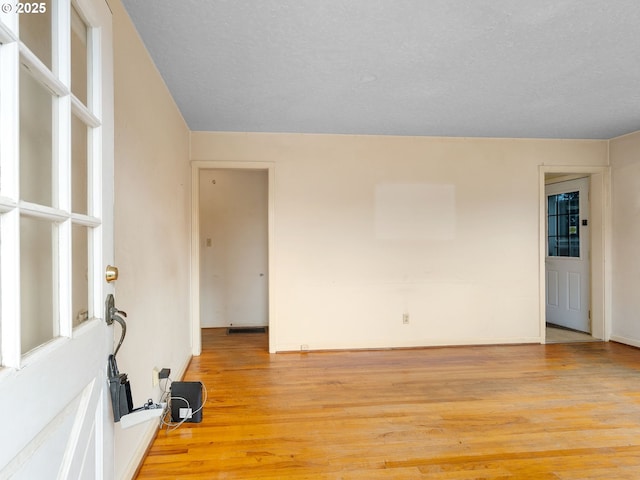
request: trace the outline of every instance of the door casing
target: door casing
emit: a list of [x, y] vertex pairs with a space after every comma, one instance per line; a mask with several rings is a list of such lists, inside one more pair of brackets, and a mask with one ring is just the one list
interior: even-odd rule
[[221, 161], [205, 161], [191, 161], [192, 171], [191, 238], [191, 288], [190, 301], [191, 305], [192, 353], [195, 357], [200, 355], [202, 349], [200, 315], [200, 227], [199, 223], [200, 209], [199, 201], [200, 197], [199, 179], [201, 170], [212, 169], [242, 169], [267, 170], [268, 196], [268, 230], [267, 234], [268, 240], [267, 252], [268, 258], [268, 313], [269, 335], [269, 351], [274, 354], [277, 335], [277, 320], [275, 315], [274, 292], [273, 283], [276, 276], [273, 258], [275, 202], [274, 204], [275, 166], [274, 162], [243, 162]]

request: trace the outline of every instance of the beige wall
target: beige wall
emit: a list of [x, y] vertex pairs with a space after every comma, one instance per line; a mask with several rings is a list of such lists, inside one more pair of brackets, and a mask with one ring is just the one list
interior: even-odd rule
[[[276, 350], [342, 348], [399, 347], [426, 345], [540, 341], [539, 284], [539, 165], [594, 166], [608, 165], [608, 143], [604, 141], [527, 140], [191, 132], [191, 159], [239, 162], [260, 161], [275, 162], [275, 208], [272, 281], [273, 317], [269, 320]], [[409, 192], [395, 202], [379, 192], [418, 188], [417, 202], [444, 192], [454, 192], [442, 202], [442, 212], [419, 205], [412, 209]], [[390, 233], [399, 227], [389, 220], [391, 213], [420, 225], [395, 238]], [[403, 313], [409, 313], [410, 324], [402, 324]]]
[[[152, 386], [152, 368], [171, 367], [173, 379], [179, 379], [190, 357], [189, 288], [189, 251], [190, 173], [188, 159], [188, 128], [119, 1], [109, 0], [114, 16], [115, 125], [115, 258], [121, 277], [116, 283], [116, 306], [127, 312], [128, 333], [118, 356], [119, 369], [129, 375], [135, 406], [141, 406], [147, 399], [160, 400], [160, 388]], [[148, 422], [123, 431], [118, 424], [115, 432], [116, 478], [131, 478], [158, 424]], [[114, 333], [119, 337], [118, 327]]]
[[637, 249], [640, 244], [640, 132], [610, 140], [610, 153], [612, 173], [613, 249], [613, 283], [612, 288], [613, 306], [612, 339], [640, 347], [640, 256]]

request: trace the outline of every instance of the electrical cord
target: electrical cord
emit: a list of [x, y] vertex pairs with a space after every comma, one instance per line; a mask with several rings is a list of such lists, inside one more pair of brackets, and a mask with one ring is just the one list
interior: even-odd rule
[[204, 383], [200, 382], [203, 388], [203, 400], [201, 406], [196, 410], [191, 412], [191, 415], [185, 417], [178, 422], [171, 422], [172, 404], [173, 400], [178, 400], [184, 402], [188, 411], [192, 408], [189, 401], [183, 397], [171, 396], [171, 389], [170, 387], [173, 382], [168, 376], [165, 380], [164, 390], [161, 396], [161, 403], [166, 401], [167, 408], [160, 420], [161, 425], [160, 428], [167, 426], [167, 432], [174, 431], [187, 421], [188, 419], [192, 417], [203, 409], [207, 401], [208, 395], [206, 387]]
[[148, 399], [148, 401], [144, 404], [143, 405], [132, 410], [131, 411], [130, 413], [137, 412], [137, 411], [153, 409], [158, 409], [162, 407], [161, 403], [155, 403], [151, 400], [153, 399]]

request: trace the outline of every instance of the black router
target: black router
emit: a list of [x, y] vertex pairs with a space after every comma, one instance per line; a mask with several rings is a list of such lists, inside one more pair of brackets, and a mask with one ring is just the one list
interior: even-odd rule
[[176, 423], [181, 422], [200, 423], [202, 420], [202, 402], [203, 396], [202, 394], [203, 386], [201, 382], [172, 382], [170, 387], [171, 393], [171, 421]]

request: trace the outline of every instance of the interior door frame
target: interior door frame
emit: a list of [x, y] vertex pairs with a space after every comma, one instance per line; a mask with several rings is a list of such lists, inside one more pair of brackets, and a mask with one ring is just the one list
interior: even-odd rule
[[218, 169], [241, 170], [261, 170], [267, 172], [267, 179], [268, 201], [267, 212], [268, 230], [267, 234], [268, 244], [267, 248], [268, 264], [268, 312], [269, 338], [269, 352], [274, 354], [275, 350], [277, 329], [273, 294], [274, 290], [273, 285], [275, 276], [274, 265], [274, 227], [275, 205], [274, 195], [275, 187], [275, 162], [236, 162], [232, 161], [204, 160], [204, 161], [191, 161], [192, 174], [191, 184], [192, 188], [191, 217], [191, 284], [190, 301], [191, 305], [190, 312], [191, 318], [192, 354], [196, 356], [200, 355], [202, 350], [200, 312], [200, 226], [199, 222], [200, 208], [199, 200], [200, 196], [200, 190], [199, 179], [201, 170]]
[[590, 261], [591, 325], [591, 336], [608, 342], [611, 334], [612, 297], [611, 292], [612, 273], [611, 230], [611, 193], [610, 166], [552, 166], [540, 165], [539, 170], [539, 292], [540, 336], [542, 344], [546, 343], [546, 268], [545, 264], [546, 252], [546, 205], [545, 178], [546, 174], [565, 174], [572, 177], [585, 176], [589, 178], [590, 196], [590, 242], [591, 250]]

